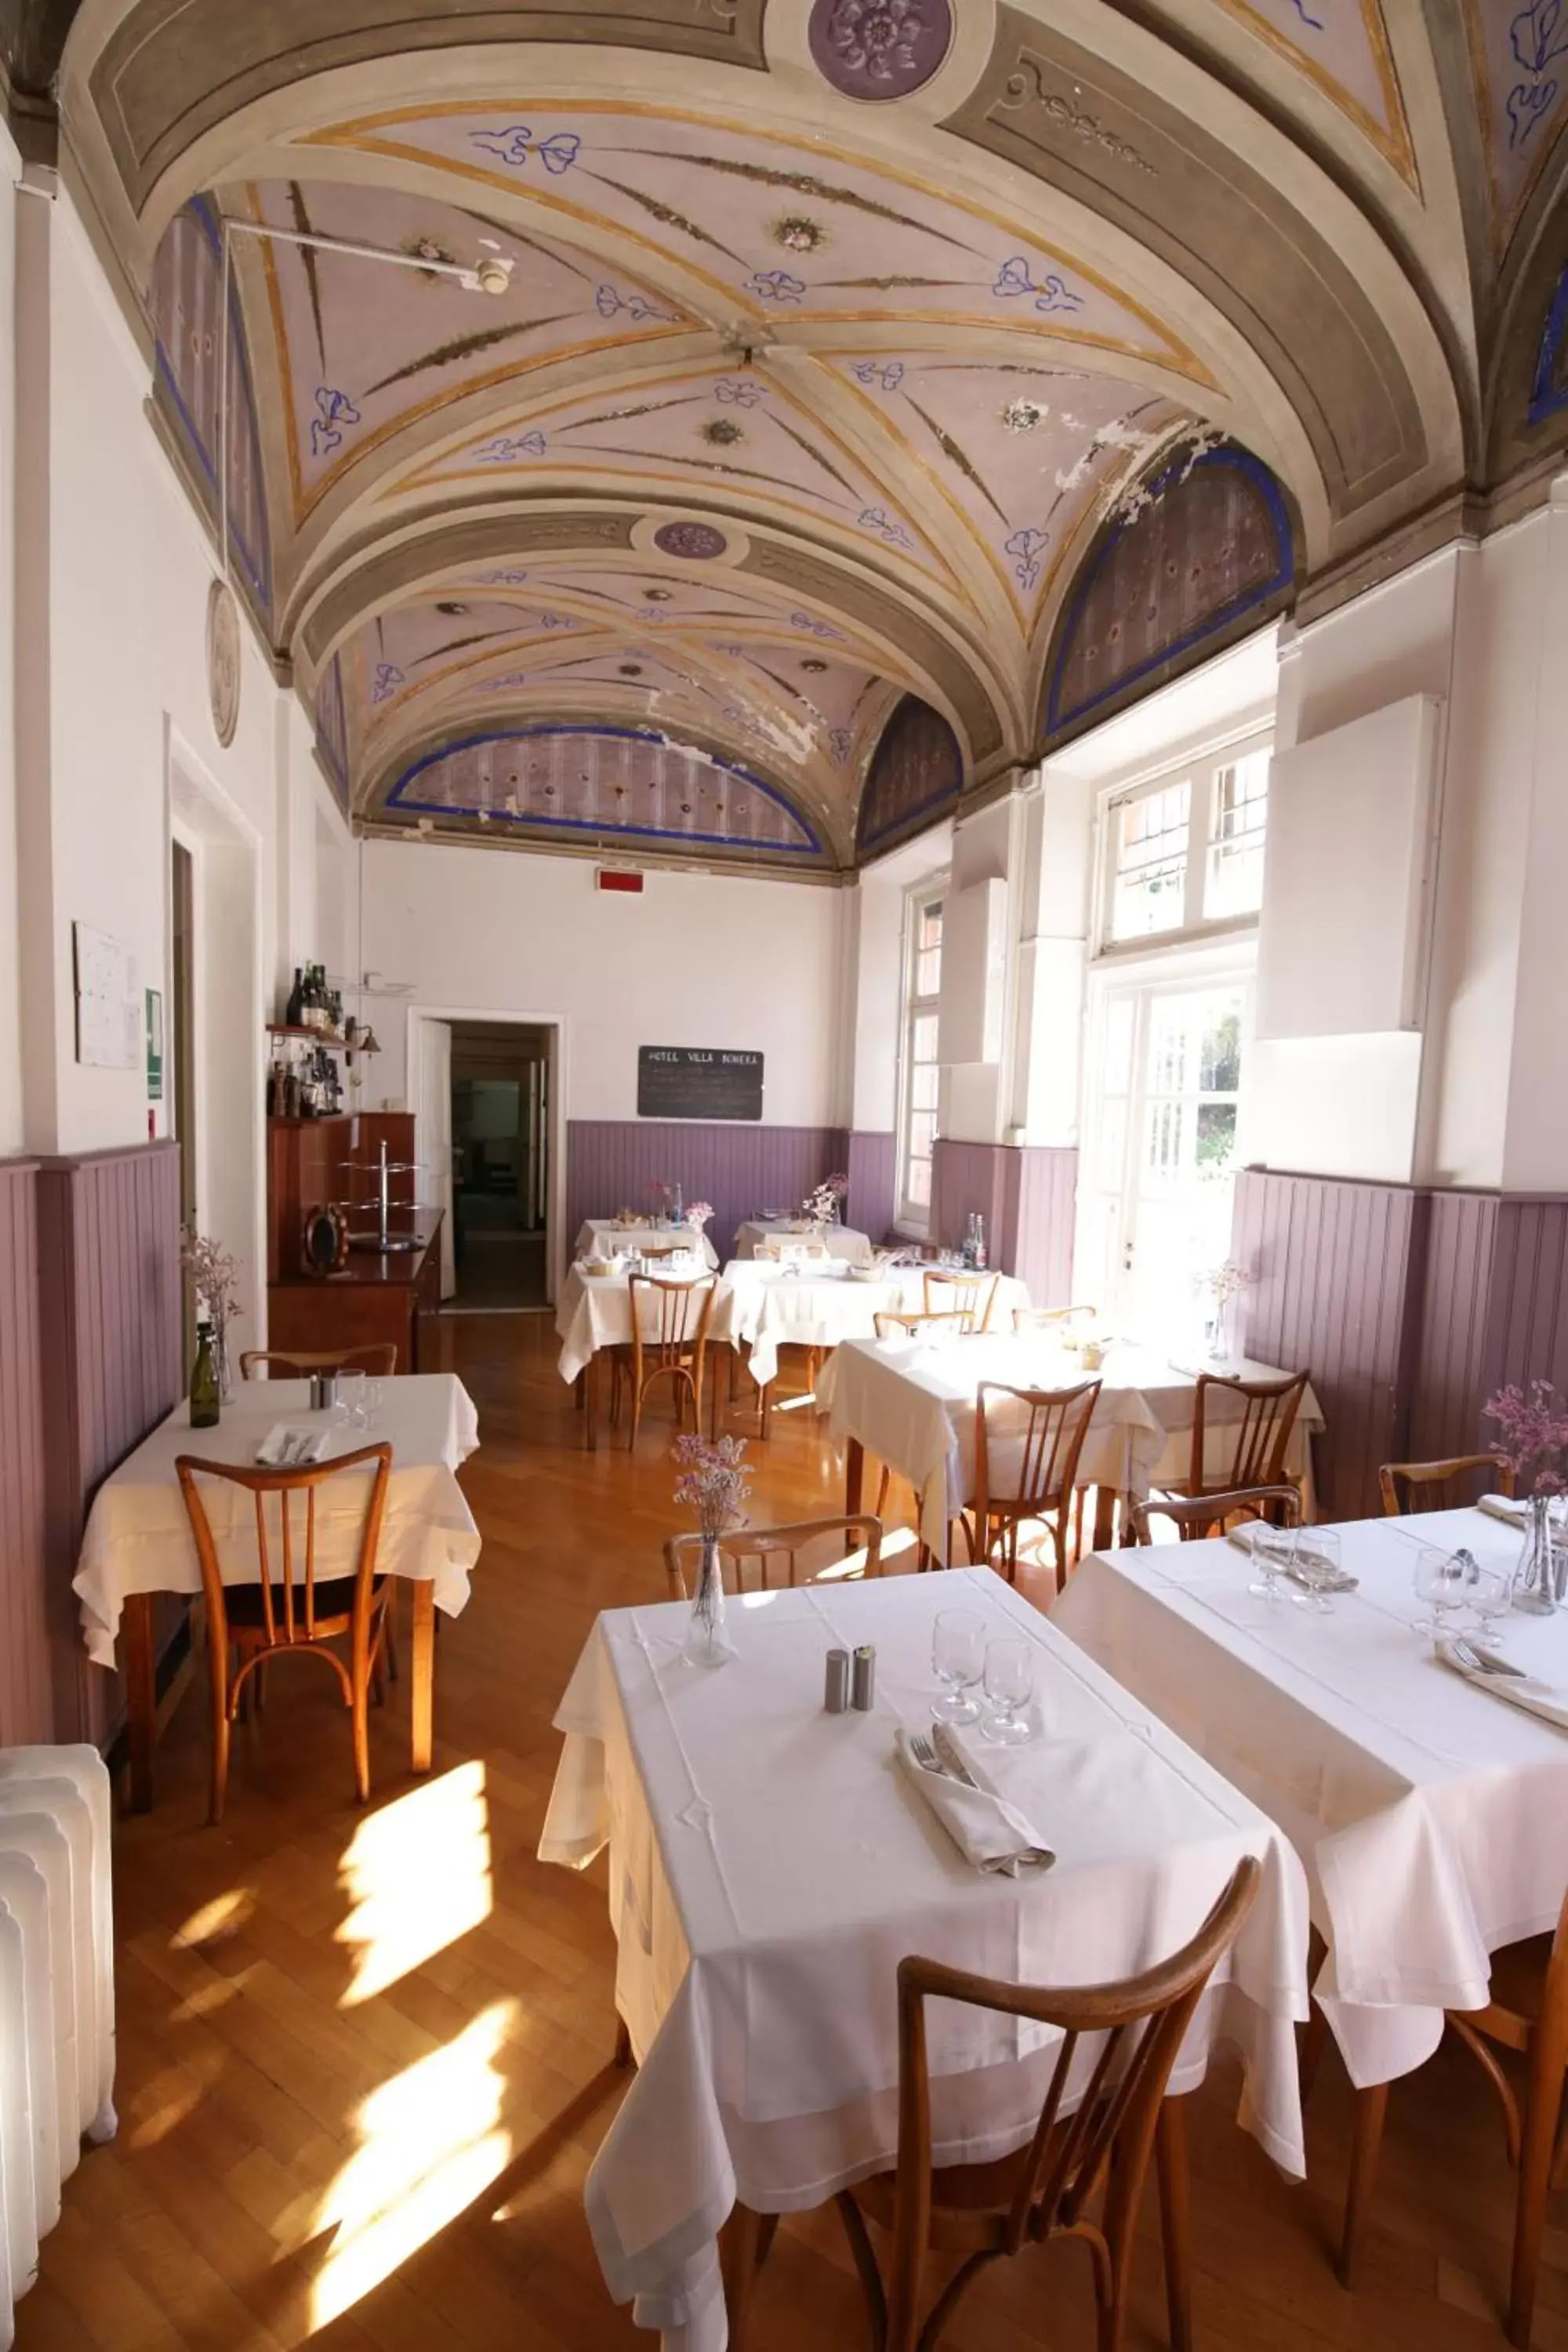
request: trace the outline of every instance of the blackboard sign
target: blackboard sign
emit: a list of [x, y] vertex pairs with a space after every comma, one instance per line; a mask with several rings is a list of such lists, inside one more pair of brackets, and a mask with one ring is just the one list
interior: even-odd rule
[[642, 1046], [639, 1050], [637, 1111], [640, 1118], [670, 1119], [760, 1121], [763, 1114], [763, 1055], [759, 1052]]

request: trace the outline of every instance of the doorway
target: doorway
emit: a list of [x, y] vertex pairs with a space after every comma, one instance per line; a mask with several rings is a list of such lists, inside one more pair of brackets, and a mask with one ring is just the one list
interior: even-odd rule
[[455, 1246], [455, 1307], [471, 1310], [540, 1309], [548, 1303], [552, 1032], [542, 1027], [454, 1021], [450, 1024], [452, 1223]]
[[1229, 1256], [1242, 1069], [1250, 1017], [1250, 976], [1237, 971], [1105, 986], [1099, 1008], [1098, 1087], [1091, 1128], [1092, 1170], [1084, 1190], [1079, 1241], [1079, 1285], [1123, 1333], [1153, 1341], [1190, 1345], [1199, 1322], [1198, 1277]]

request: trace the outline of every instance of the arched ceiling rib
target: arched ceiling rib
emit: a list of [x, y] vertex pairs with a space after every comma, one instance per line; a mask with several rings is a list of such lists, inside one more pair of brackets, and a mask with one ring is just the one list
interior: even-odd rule
[[971, 782], [1029, 759], [1045, 654], [1096, 533], [1167, 457], [1230, 436], [1279, 476], [1298, 520], [1303, 572], [1324, 576], [1504, 470], [1537, 477], [1568, 434], [1563, 404], [1533, 396], [1568, 203], [1568, 27], [1548, 0], [1083, 0], [1067, 21], [1043, 0], [925, 0], [879, 79], [849, 68], [841, 0], [84, 0], [60, 79], [69, 150], [135, 285], [163, 281], [157, 315], [192, 327], [204, 241], [186, 237], [174, 272], [161, 240], [194, 196], [231, 220], [381, 247], [420, 263], [509, 264], [507, 290], [491, 300], [440, 275], [235, 235], [231, 246], [256, 408], [247, 499], [265, 499], [271, 627], [310, 694], [331, 672], [362, 810], [380, 804], [400, 760], [483, 729], [588, 723], [679, 733], [787, 787], [833, 856], [851, 857], [857, 801], [880, 723], [906, 693], [933, 706], [955, 729]]

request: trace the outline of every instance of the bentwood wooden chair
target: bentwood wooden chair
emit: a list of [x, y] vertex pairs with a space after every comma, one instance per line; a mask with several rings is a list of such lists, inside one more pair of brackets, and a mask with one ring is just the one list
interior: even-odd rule
[[1273, 1525], [1292, 1528], [1300, 1523], [1301, 1500], [1299, 1489], [1287, 1480], [1276, 1485], [1218, 1492], [1200, 1496], [1152, 1499], [1132, 1505], [1131, 1517], [1135, 1545], [1152, 1546], [1160, 1540], [1152, 1531], [1152, 1519], [1163, 1518], [1174, 1522], [1178, 1541], [1194, 1541], [1225, 1531], [1232, 1517], [1265, 1520]]
[[1050, 1391], [982, 1381], [976, 1391], [974, 1501], [963, 1520], [972, 1562], [1001, 1565], [1010, 1582], [1016, 1582], [1020, 1533], [1026, 1524], [1039, 1523], [1051, 1537], [1058, 1591], [1065, 1584], [1071, 1562], [1068, 1526], [1079, 1459], [1102, 1383], [1092, 1379], [1070, 1389]]
[[1384, 1464], [1378, 1472], [1384, 1515], [1400, 1517], [1412, 1510], [1429, 1510], [1456, 1507], [1460, 1498], [1447, 1493], [1451, 1482], [1463, 1478], [1473, 1483], [1462, 1500], [1472, 1501], [1476, 1490], [1513, 1496], [1515, 1488], [1514, 1471], [1500, 1455], [1489, 1451], [1426, 1462]]
[[[1509, 2341], [1522, 2352], [1530, 2346], [1550, 2194], [1568, 2184], [1568, 2120], [1563, 2111], [1568, 2073], [1568, 1902], [1565, 1898], [1554, 1930], [1501, 1948], [1491, 1956], [1490, 2001], [1481, 2010], [1446, 2012], [1447, 2024], [1477, 2059], [1501, 2104], [1507, 2161], [1519, 2176], [1507, 2323]], [[1372, 2198], [1390, 2086], [1382, 2084], [1357, 2091], [1352, 2157], [1341, 2253], [1341, 2278], [1351, 2284]], [[1510, 2071], [1500, 2053], [1510, 2053], [1523, 2064]]]
[[394, 1341], [316, 1350], [281, 1349], [254, 1349], [242, 1352], [239, 1362], [243, 1380], [307, 1378], [311, 1372], [363, 1370], [372, 1377], [392, 1377], [395, 1372], [397, 1349]]
[[[879, 1578], [883, 1523], [874, 1515], [858, 1514], [829, 1517], [765, 1528], [740, 1528], [721, 1538], [718, 1550], [726, 1592], [775, 1590], [774, 1568], [781, 1568], [784, 1585]], [[666, 1538], [663, 1552], [672, 1599], [687, 1600], [692, 1597], [704, 1539], [700, 1532], [686, 1532]], [[821, 1565], [802, 1573], [802, 1557], [815, 1546], [835, 1546]], [[754, 1580], [748, 1585], [747, 1568], [755, 1569]]]
[[[1151, 2156], [1157, 2159], [1172, 2345], [1184, 2352], [1191, 2341], [1186, 2168], [1183, 2102], [1164, 2098], [1170, 2073], [1214, 1969], [1232, 1946], [1255, 1899], [1261, 1865], [1244, 1858], [1199, 1932], [1170, 1959], [1121, 1982], [1057, 1990], [973, 1976], [921, 1957], [905, 1958], [898, 1970], [900, 2053], [898, 2167], [840, 2194], [837, 2200], [870, 2309], [872, 2340], [879, 2352], [935, 2352], [967, 2289], [990, 2263], [1047, 2240], [1069, 2236], [1087, 2242], [1092, 2260], [1100, 2352], [1121, 2352], [1135, 2231]], [[1055, 2026], [1062, 2035], [1033, 2139], [1015, 2154], [989, 2162], [936, 2167], [927, 2046], [927, 2005], [936, 2000]], [[1070, 2110], [1068, 2085], [1083, 2044], [1101, 2036], [1080, 2101]], [[928, 2252], [947, 2257], [947, 2283], [921, 2318]], [[885, 2285], [867, 2221], [891, 2235]]]
[[967, 1332], [988, 1331], [999, 1279], [995, 1274], [978, 1274], [935, 1268], [923, 1273], [923, 1300], [927, 1314], [954, 1311], [963, 1314]]
[[[368, 1703], [381, 1653], [390, 1580], [374, 1572], [394, 1452], [384, 1442], [327, 1462], [286, 1469], [230, 1465], [183, 1454], [174, 1463], [198, 1555], [206, 1614], [212, 1732], [210, 1822], [220, 1822], [225, 1806], [231, 1732], [250, 1680], [285, 1654], [321, 1658], [336, 1675], [351, 1713], [355, 1790], [360, 1803], [369, 1798]], [[366, 1487], [352, 1573], [323, 1579], [317, 1575], [318, 1496], [328, 1486], [358, 1478]], [[258, 1581], [225, 1583], [207, 1503], [210, 1482], [238, 1489], [253, 1497]], [[347, 1637], [347, 1661], [331, 1644]]]
[[[1277, 1381], [1247, 1381], [1202, 1373], [1196, 1379], [1189, 1473], [1185, 1486], [1156, 1488], [1155, 1493], [1179, 1499], [1285, 1483], [1285, 1462], [1289, 1442], [1310, 1376], [1304, 1370]], [[1223, 1437], [1225, 1459], [1216, 1466], [1210, 1463], [1211, 1405], [1221, 1401], [1228, 1407], [1240, 1407], [1215, 1413], [1211, 1424]]]
[[707, 1343], [717, 1288], [716, 1277], [710, 1275], [680, 1279], [634, 1273], [628, 1279], [631, 1343], [614, 1351], [611, 1423], [617, 1423], [623, 1383], [630, 1389], [629, 1448], [635, 1451], [646, 1397], [660, 1380], [668, 1380], [674, 1392], [677, 1427], [683, 1426], [685, 1403], [690, 1400], [693, 1430], [700, 1431]]
[[1097, 1318], [1097, 1310], [1093, 1306], [1081, 1305], [1060, 1307], [1015, 1307], [1013, 1311], [1013, 1327], [1016, 1334], [1025, 1334], [1035, 1331], [1059, 1334], [1064, 1326], [1092, 1323]]

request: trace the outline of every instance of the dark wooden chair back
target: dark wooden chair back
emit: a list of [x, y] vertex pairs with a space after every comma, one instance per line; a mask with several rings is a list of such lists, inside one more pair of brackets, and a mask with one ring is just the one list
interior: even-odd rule
[[1151, 1529], [1153, 1518], [1166, 1518], [1175, 1524], [1178, 1541], [1192, 1541], [1224, 1532], [1231, 1517], [1261, 1519], [1289, 1528], [1300, 1524], [1301, 1500], [1298, 1487], [1284, 1480], [1277, 1485], [1216, 1492], [1200, 1496], [1156, 1498], [1134, 1504], [1130, 1514], [1136, 1545], [1156, 1544], [1160, 1539]]
[[[904, 1958], [898, 1970], [900, 2054], [898, 2155], [891, 2210], [892, 2246], [886, 2297], [885, 2352], [909, 2352], [936, 2345], [970, 2283], [989, 2263], [1053, 2236], [1087, 2238], [1094, 2252], [1102, 2348], [1118, 2343], [1137, 2215], [1170, 2073], [1210, 1977], [1236, 1938], [1255, 1898], [1262, 1871], [1256, 1858], [1246, 1857], [1194, 1937], [1168, 1960], [1121, 1982], [1058, 1990], [977, 1977], [917, 1956]], [[1033, 2139], [1016, 2157], [998, 2163], [937, 2168], [934, 2164], [926, 2015], [928, 2003], [941, 2000], [1047, 2024], [1062, 2034]], [[928, 2248], [936, 2242], [967, 2252], [921, 2326], [921, 2288]], [[875, 2300], [880, 2285], [857, 2199], [877, 2202], [858, 2190], [839, 2198], [863, 2281]], [[1069, 2078], [1089, 2038], [1100, 2037], [1081, 2096], [1069, 2113]]]
[[926, 1270], [922, 1278], [924, 1306], [927, 1313], [957, 1312], [964, 1316], [964, 1328], [969, 1332], [988, 1330], [999, 1278], [993, 1273], [981, 1274], [947, 1269]]
[[1471, 1488], [1461, 1500], [1473, 1503], [1477, 1492], [1498, 1492], [1511, 1497], [1515, 1491], [1515, 1475], [1510, 1465], [1498, 1454], [1482, 1452], [1426, 1462], [1384, 1464], [1378, 1472], [1384, 1515], [1400, 1516], [1413, 1510], [1430, 1510], [1455, 1507], [1459, 1499], [1446, 1492], [1451, 1482], [1464, 1478]]
[[[720, 1561], [727, 1592], [774, 1589], [775, 1581], [789, 1585], [881, 1575], [882, 1521], [875, 1516], [855, 1513], [763, 1528], [748, 1528], [732, 1531], [720, 1540]], [[667, 1538], [663, 1549], [671, 1597], [679, 1601], [692, 1597], [704, 1541], [700, 1532], [686, 1532]], [[800, 1574], [801, 1555], [813, 1546], [838, 1541], [841, 1549], [817, 1570]], [[747, 1568], [755, 1568], [754, 1582], [747, 1584]]]
[[[1288, 1446], [1310, 1376], [1304, 1370], [1278, 1381], [1247, 1381], [1203, 1373], [1196, 1380], [1188, 1493], [1199, 1496], [1208, 1488], [1234, 1490], [1281, 1483]], [[1213, 1425], [1224, 1434], [1228, 1455], [1221, 1473], [1206, 1474], [1210, 1402], [1222, 1397], [1239, 1404], [1239, 1414], [1215, 1413]]]
[[373, 1377], [392, 1377], [395, 1372], [397, 1349], [394, 1341], [318, 1350], [279, 1349], [256, 1349], [241, 1352], [240, 1364], [242, 1379], [250, 1380], [259, 1377], [284, 1379], [305, 1378], [314, 1371], [362, 1370]]

